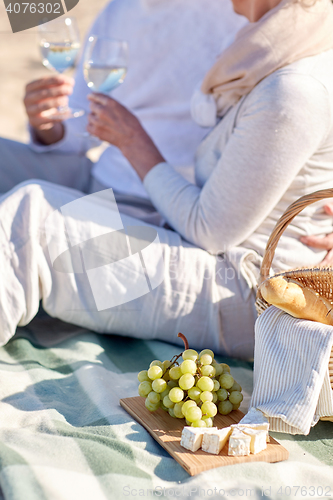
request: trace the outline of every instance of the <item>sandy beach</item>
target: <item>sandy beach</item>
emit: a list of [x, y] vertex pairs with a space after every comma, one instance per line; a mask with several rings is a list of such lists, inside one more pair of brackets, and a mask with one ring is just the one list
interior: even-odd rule
[[[12, 33], [10, 25], [5, 8], [4, 3], [0, 0], [0, 70], [2, 77], [0, 81], [0, 136], [18, 140], [27, 141], [28, 136], [26, 131], [27, 125], [26, 117], [22, 100], [26, 83], [49, 73], [42, 65], [38, 45], [37, 29], [33, 28], [19, 33]], [[107, 2], [107, 0], [80, 0], [79, 4], [70, 11], [69, 15], [76, 17], [78, 21], [82, 40], [87, 30], [93, 21], [96, 15]]]

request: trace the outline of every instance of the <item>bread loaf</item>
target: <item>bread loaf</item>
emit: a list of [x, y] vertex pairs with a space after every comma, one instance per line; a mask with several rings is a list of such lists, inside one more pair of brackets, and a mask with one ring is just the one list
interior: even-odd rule
[[259, 289], [263, 297], [268, 303], [277, 307], [283, 310], [296, 318], [306, 319], [319, 322], [333, 326], [333, 306], [330, 301], [323, 297], [313, 290], [302, 286], [301, 284], [291, 279], [284, 276], [276, 276], [266, 280], [260, 285]]

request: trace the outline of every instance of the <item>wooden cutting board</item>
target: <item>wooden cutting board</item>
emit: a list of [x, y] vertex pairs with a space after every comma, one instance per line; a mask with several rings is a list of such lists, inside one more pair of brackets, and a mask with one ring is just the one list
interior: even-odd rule
[[[271, 437], [266, 450], [259, 453], [243, 457], [236, 457], [228, 456], [228, 442], [219, 455], [215, 455], [209, 454], [201, 450], [195, 452], [191, 452], [180, 446], [181, 433], [185, 422], [183, 419], [172, 418], [166, 411], [160, 409], [155, 412], [149, 412], [145, 406], [145, 398], [139, 396], [129, 398], [121, 399], [120, 404], [137, 422], [141, 424], [162, 447], [192, 476], [209, 469], [238, 463], [263, 461], [266, 462], [278, 462], [288, 459], [289, 453], [286, 449]], [[239, 422], [243, 418], [244, 414], [240, 411], [236, 410], [225, 416], [220, 414], [214, 417], [214, 425], [219, 428], [226, 427]]]

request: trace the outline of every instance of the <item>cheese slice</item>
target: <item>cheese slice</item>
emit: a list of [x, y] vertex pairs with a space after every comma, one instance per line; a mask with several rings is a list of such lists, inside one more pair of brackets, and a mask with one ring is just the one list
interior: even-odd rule
[[231, 427], [225, 427], [227, 428], [218, 429], [214, 431], [206, 432], [203, 434], [202, 445], [202, 450], [209, 453], [216, 454], [216, 455], [220, 453], [222, 449], [225, 445], [232, 431]]
[[267, 434], [266, 441], [269, 442], [270, 440], [268, 432], [269, 428], [269, 423], [268, 419], [262, 411], [252, 407], [249, 411], [241, 420], [236, 426], [242, 426], [246, 425], [248, 427], [259, 430], [264, 429], [262, 430], [267, 430]]
[[246, 456], [250, 454], [251, 436], [247, 435], [238, 429], [234, 427], [231, 434], [229, 438], [229, 444], [228, 455], [235, 456]]
[[258, 431], [265, 431], [266, 438], [266, 442], [270, 442], [270, 438], [268, 433], [269, 429], [269, 423], [267, 422], [260, 424], [245, 424], [241, 423], [242, 421], [240, 423], [231, 425], [232, 428], [236, 427], [245, 432], [245, 429], [252, 429]]
[[208, 429], [206, 428], [198, 427], [184, 426], [181, 437], [181, 443], [180, 441], [181, 446], [193, 452], [197, 451], [201, 446], [204, 432], [210, 432], [216, 430], [216, 427]]
[[248, 427], [243, 427], [239, 426], [239, 429], [244, 433], [251, 437], [250, 447], [250, 451], [252, 454], [256, 454], [266, 449], [267, 448], [267, 444], [266, 440], [267, 438], [267, 431], [262, 429], [255, 429]]

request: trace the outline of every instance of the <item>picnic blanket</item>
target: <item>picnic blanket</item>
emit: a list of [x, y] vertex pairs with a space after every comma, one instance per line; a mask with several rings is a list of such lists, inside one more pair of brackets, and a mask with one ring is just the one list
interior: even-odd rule
[[[151, 438], [147, 431], [119, 406], [119, 399], [137, 395], [137, 373], [148, 366], [153, 359], [169, 359], [181, 350], [177, 346], [158, 341], [145, 341], [112, 335], [99, 335], [45, 316], [37, 317], [28, 327], [19, 329], [14, 338], [4, 347], [0, 348], [1, 391], [0, 416], [0, 472], [1, 498], [13, 500], [95, 500], [135, 498], [249, 498], [253, 499], [316, 498], [333, 498], [333, 423], [320, 421], [306, 437], [275, 433], [271, 433], [290, 453], [289, 460], [274, 464], [255, 462], [217, 468], [192, 477]], [[235, 378], [242, 386], [245, 398], [240, 409], [246, 413], [252, 389], [252, 364], [218, 357], [219, 361], [228, 363]]]

